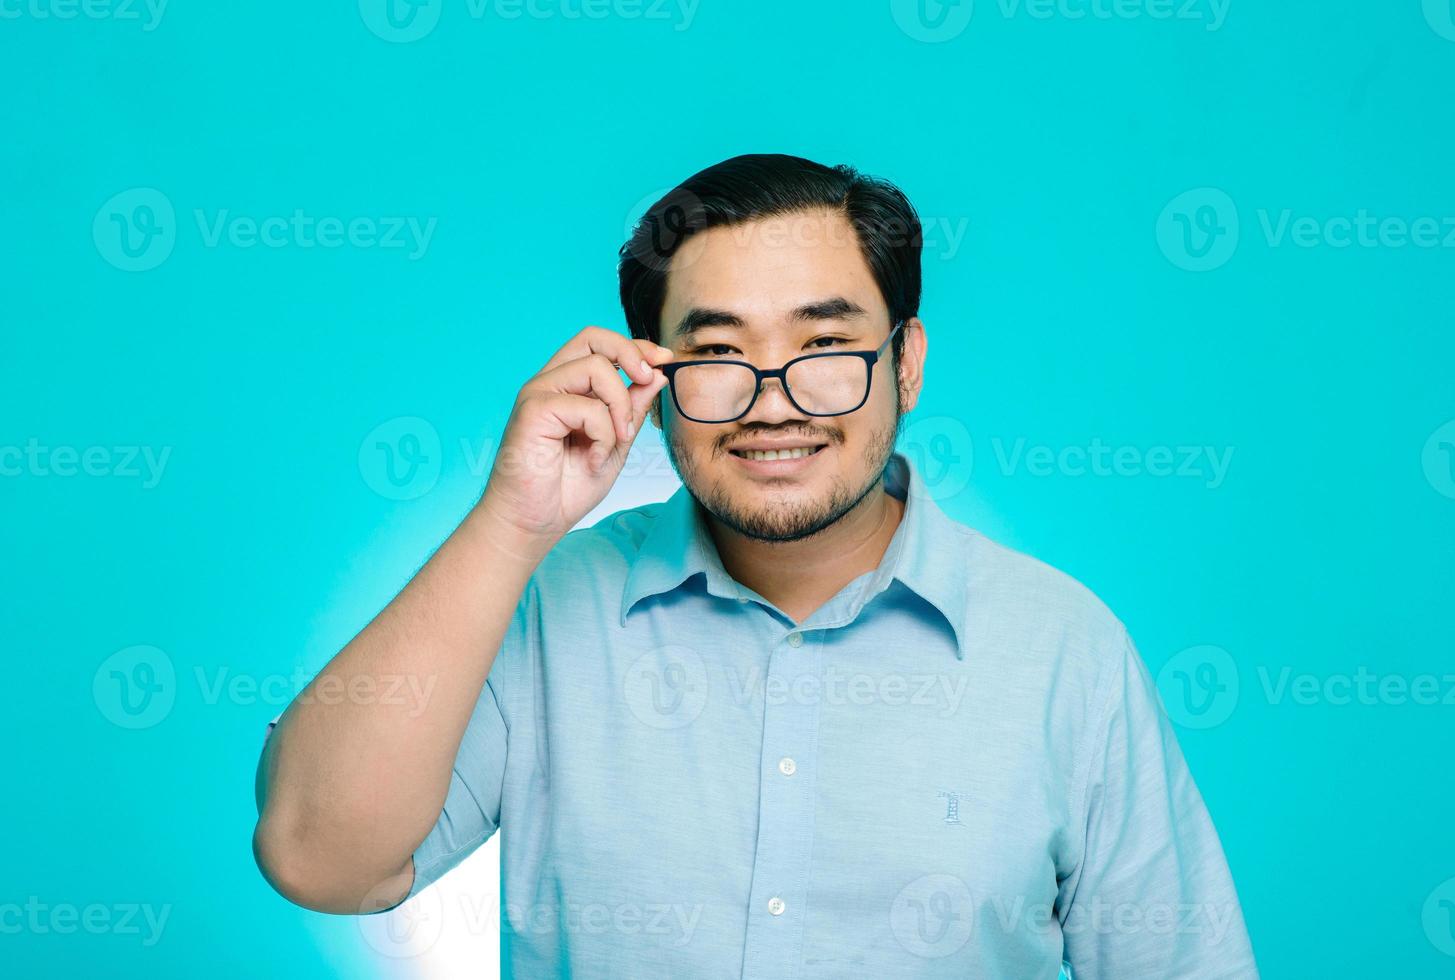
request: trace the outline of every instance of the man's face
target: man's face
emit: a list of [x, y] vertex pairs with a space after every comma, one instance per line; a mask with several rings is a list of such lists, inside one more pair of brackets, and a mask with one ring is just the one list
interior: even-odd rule
[[[890, 335], [889, 314], [851, 225], [842, 215], [814, 210], [704, 231], [689, 239], [672, 259], [663, 310], [661, 343], [674, 351], [674, 361], [732, 358], [768, 370], [804, 354], [837, 351], [874, 351]], [[922, 342], [905, 338], [910, 383], [901, 393], [889, 348], [875, 365], [867, 401], [854, 412], [829, 417], [805, 415], [788, 400], [776, 379], [766, 380], [750, 412], [736, 421], [716, 424], [695, 422], [681, 416], [665, 391], [659, 401], [670, 460], [691, 495], [728, 527], [758, 540], [787, 541], [806, 537], [836, 522], [874, 488], [893, 450], [902, 410], [908, 412], [917, 396]], [[755, 460], [745, 450], [772, 446], [812, 448], [813, 454], [799, 459]]]

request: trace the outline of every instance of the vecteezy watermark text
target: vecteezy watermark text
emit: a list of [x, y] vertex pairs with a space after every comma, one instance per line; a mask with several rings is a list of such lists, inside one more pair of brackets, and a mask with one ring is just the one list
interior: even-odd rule
[[[378, 952], [393, 959], [415, 958], [433, 948], [448, 925], [453, 932], [474, 936], [498, 932], [504, 919], [515, 934], [551, 935], [559, 933], [581, 935], [619, 935], [665, 947], [684, 947], [691, 942], [705, 907], [700, 903], [649, 901], [599, 902], [568, 900], [561, 903], [545, 902], [498, 904], [498, 892], [457, 894], [447, 903], [447, 891], [429, 889], [380, 915], [361, 915], [356, 918], [365, 941]], [[367, 899], [362, 911], [377, 911]]]
[[[1455, 672], [1382, 672], [1362, 663], [1352, 671], [1313, 672], [1284, 665], [1258, 664], [1254, 669], [1257, 683], [1255, 691], [1270, 708], [1283, 706], [1344, 708], [1383, 707], [1403, 708], [1414, 707], [1455, 708]], [[1212, 645], [1199, 645], [1182, 650], [1167, 661], [1157, 674], [1157, 687], [1169, 717], [1183, 727], [1201, 730], [1216, 727], [1232, 716], [1248, 689], [1237, 662], [1226, 649]]]
[[288, 216], [267, 216], [260, 218], [244, 215], [235, 216], [226, 207], [210, 215], [199, 208], [194, 214], [204, 247], [214, 248], [224, 243], [237, 248], [263, 247], [276, 249], [292, 247], [305, 248], [410, 249], [405, 256], [412, 261], [421, 258], [428, 248], [437, 224], [437, 218], [422, 219], [416, 216], [362, 216], [345, 219], [336, 217], [314, 217], [297, 208]]
[[1018, 438], [1008, 445], [1000, 437], [992, 438], [992, 446], [1002, 475], [1014, 476], [1022, 471], [1034, 477], [1065, 476], [1188, 478], [1202, 479], [1207, 489], [1218, 489], [1225, 480], [1235, 447], [1196, 446], [1192, 445], [1154, 446], [1145, 450], [1134, 446], [1112, 446], [1094, 437], [1087, 446], [1073, 445], [1058, 448], [1029, 444], [1025, 438]]
[[[221, 704], [282, 708], [296, 700], [301, 703], [381, 705], [405, 708], [408, 718], [418, 718], [427, 708], [438, 678], [434, 675], [391, 674], [343, 676], [297, 669], [290, 673], [256, 674], [236, 671], [226, 665], [209, 668], [195, 664], [190, 677], [202, 704], [209, 706]], [[150, 728], [164, 721], [175, 707], [181, 685], [174, 662], [166, 652], [154, 646], [138, 645], [116, 651], [99, 665], [92, 679], [93, 699], [103, 717], [120, 727], [134, 730]]]
[[[412, 215], [317, 215], [297, 207], [287, 214], [237, 215], [229, 207], [210, 210], [196, 207], [191, 214], [203, 249], [341, 249], [401, 251], [410, 262], [425, 256], [438, 225], [438, 218]], [[155, 188], [137, 187], [116, 194], [100, 207], [93, 221], [93, 241], [101, 258], [122, 271], [139, 272], [156, 268], [168, 259], [178, 243], [180, 224], [171, 198]]]
[[[689, 30], [701, 0], [463, 0], [464, 14], [472, 21], [498, 21], [507, 24], [523, 20], [600, 21], [610, 20], [669, 23], [676, 32]], [[419, 41], [433, 32], [439, 23], [446, 4], [444, 0], [358, 0], [359, 15], [365, 26], [380, 39], [397, 44]]]
[[1227, 17], [1232, 0], [992, 0], [890, 0], [891, 15], [901, 31], [914, 40], [929, 43], [940, 43], [952, 40], [965, 32], [978, 10], [1008, 21], [1022, 18], [1034, 21], [1154, 21], [1201, 25], [1206, 32], [1220, 31]]
[[0, 902], [0, 935], [73, 935], [77, 933], [139, 937], [142, 946], [150, 948], [160, 940], [172, 910], [170, 903], [157, 906], [150, 903], [90, 903], [83, 905], [65, 902], [49, 903], [42, 901], [39, 896], [31, 895], [23, 902]]
[[140, 22], [142, 32], [151, 32], [159, 26], [170, 0], [0, 0], [0, 20], [70, 21], [78, 18], [97, 21]]
[[[1455, 250], [1455, 214], [1400, 215], [1375, 213], [1365, 206], [1349, 212], [1318, 215], [1297, 212], [1290, 208], [1255, 208], [1258, 229], [1268, 249], [1292, 246], [1297, 249], [1368, 250]], [[1217, 187], [1199, 187], [1179, 194], [1165, 205], [1156, 223], [1156, 240], [1163, 254], [1173, 265], [1190, 272], [1209, 272], [1230, 262], [1239, 247], [1244, 224], [1236, 203], [1228, 193]]]
[[30, 477], [39, 478], [59, 477], [66, 478], [81, 476], [95, 478], [138, 479], [143, 490], [158, 486], [172, 451], [170, 446], [159, 447], [136, 445], [109, 446], [95, 445], [80, 447], [71, 445], [49, 446], [32, 437], [23, 445], [0, 445], [0, 478]]

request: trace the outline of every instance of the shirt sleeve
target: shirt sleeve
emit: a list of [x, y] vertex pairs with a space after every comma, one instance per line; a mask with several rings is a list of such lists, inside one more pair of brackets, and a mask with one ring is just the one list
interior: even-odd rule
[[531, 588], [527, 588], [516, 609], [459, 745], [444, 806], [429, 834], [413, 853], [414, 879], [407, 898], [411, 898], [457, 865], [490, 838], [499, 827], [509, 741], [509, 712], [505, 696], [527, 675], [534, 632], [529, 626]]
[[1119, 980], [1130, 977], [1175, 977], [1179, 980], [1215, 980], [1259, 977], [1235, 888], [1216, 830], [1183, 756], [1151, 676], [1124, 630], [1122, 649], [1109, 673], [1093, 738], [1082, 795], [1085, 839], [1081, 862], [1060, 886], [1057, 907], [1065, 944], [1065, 956], [1075, 980]]
[[[429, 835], [413, 853], [414, 877], [409, 893], [393, 906], [371, 909], [365, 914], [378, 914], [392, 911], [461, 862], [498, 829], [508, 732], [495, 690], [495, 671], [501, 659], [498, 655], [469, 722], [456, 759], [444, 807]], [[281, 713], [269, 722], [264, 737], [266, 743], [281, 717]]]

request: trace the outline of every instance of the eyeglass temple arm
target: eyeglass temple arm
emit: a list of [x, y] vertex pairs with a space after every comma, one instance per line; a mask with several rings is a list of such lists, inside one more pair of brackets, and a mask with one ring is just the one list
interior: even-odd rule
[[875, 352], [877, 356], [882, 355], [885, 350], [888, 346], [897, 332], [905, 325], [906, 320], [900, 320], [895, 325], [886, 339]]

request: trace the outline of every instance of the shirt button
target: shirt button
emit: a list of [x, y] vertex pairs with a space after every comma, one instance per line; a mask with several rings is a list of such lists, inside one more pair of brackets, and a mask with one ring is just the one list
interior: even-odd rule
[[786, 907], [784, 901], [778, 897], [773, 897], [767, 902], [767, 907], [770, 914], [776, 916], [780, 915], [784, 912]]
[[797, 648], [801, 646], [803, 642], [802, 634], [796, 632], [788, 635], [787, 640], [790, 647]]
[[790, 757], [785, 757], [779, 761], [778, 767], [781, 773], [786, 776], [792, 776], [796, 771], [796, 762]]

